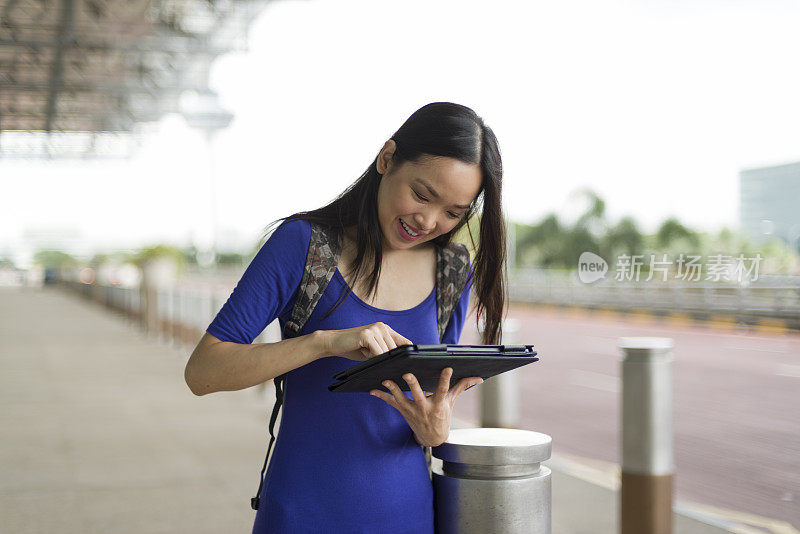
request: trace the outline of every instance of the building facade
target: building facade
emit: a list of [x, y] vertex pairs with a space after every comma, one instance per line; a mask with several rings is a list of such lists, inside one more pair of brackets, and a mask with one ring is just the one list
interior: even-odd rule
[[742, 170], [740, 174], [740, 202], [739, 217], [741, 230], [755, 240], [762, 240], [771, 236], [781, 239], [800, 253], [800, 161], [788, 164]]

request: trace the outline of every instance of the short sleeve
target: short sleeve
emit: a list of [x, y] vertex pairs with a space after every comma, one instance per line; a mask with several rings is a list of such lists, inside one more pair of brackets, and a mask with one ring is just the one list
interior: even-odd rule
[[446, 328], [442, 339], [442, 343], [447, 344], [458, 344], [467, 317], [471, 290], [473, 279], [472, 267], [470, 263], [468, 282], [465, 286], [458, 303], [453, 312], [450, 320]]
[[301, 219], [283, 222], [272, 234], [250, 263], [228, 299], [205, 331], [223, 341], [249, 344], [276, 318], [289, 311], [301, 281], [311, 235], [310, 223]]

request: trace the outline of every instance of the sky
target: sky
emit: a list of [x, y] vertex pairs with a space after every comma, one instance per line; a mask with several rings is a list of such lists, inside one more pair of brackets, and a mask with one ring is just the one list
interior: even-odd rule
[[167, 115], [146, 138], [134, 159], [83, 163], [0, 160], [4, 204], [0, 214], [0, 250], [23, 246], [23, 234], [63, 233], [69, 245], [121, 250], [157, 242], [208, 244], [215, 226], [220, 243], [251, 248], [271, 220], [325, 204], [354, 181], [372, 162], [386, 139], [418, 108], [432, 101], [452, 101], [474, 108], [498, 136], [504, 167], [504, 207], [510, 219], [532, 223], [555, 211], [569, 221], [583, 208], [575, 192], [588, 186], [605, 200], [610, 221], [631, 215], [647, 232], [672, 215], [696, 229], [710, 231], [738, 225], [738, 171], [800, 160], [799, 2], [683, 0], [518, 2], [502, 1], [280, 1], [270, 3], [249, 28], [249, 51], [218, 58], [210, 79], [223, 107], [236, 114], [231, 126], [219, 133], [212, 147], [178, 115]]

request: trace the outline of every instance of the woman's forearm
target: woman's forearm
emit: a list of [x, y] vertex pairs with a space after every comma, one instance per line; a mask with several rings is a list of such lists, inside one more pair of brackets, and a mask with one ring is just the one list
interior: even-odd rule
[[185, 380], [191, 391], [198, 396], [220, 391], [237, 391], [259, 384], [289, 371], [326, 356], [326, 336], [322, 330], [313, 333], [272, 343], [247, 344], [219, 341], [206, 334], [190, 357], [185, 369]]

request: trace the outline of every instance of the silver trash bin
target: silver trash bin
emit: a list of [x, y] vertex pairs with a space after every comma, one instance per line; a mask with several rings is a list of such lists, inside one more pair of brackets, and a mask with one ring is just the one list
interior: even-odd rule
[[532, 431], [500, 428], [474, 428], [452, 430], [447, 440], [441, 445], [432, 449], [432, 476], [436, 534], [523, 534], [551, 534], [551, 471], [540, 463], [550, 458], [552, 440], [550, 436]]

